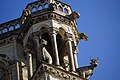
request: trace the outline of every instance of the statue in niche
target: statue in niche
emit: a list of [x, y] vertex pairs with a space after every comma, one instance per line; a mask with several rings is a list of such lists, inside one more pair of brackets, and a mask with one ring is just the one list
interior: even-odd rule
[[69, 71], [69, 65], [68, 56], [64, 56], [63, 59], [63, 64], [64, 62], [63, 68], [67, 71]]
[[82, 78], [89, 79], [90, 75], [91, 77], [93, 73], [93, 70], [97, 67], [98, 63], [98, 58], [96, 59], [90, 59], [90, 61], [91, 61], [89, 66], [86, 66], [78, 68], [77, 71]]
[[41, 45], [43, 56], [43, 60], [49, 62], [47, 63], [52, 64], [53, 60], [52, 62], [52, 57], [51, 56], [47, 50], [45, 46], [47, 45], [47, 41], [43, 39], [41, 39]]

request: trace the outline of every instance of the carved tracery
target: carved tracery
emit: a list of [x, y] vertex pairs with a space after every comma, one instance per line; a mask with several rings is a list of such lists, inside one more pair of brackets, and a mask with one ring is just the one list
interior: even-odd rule
[[11, 74], [10, 65], [14, 64], [13, 63], [13, 61], [8, 57], [4, 54], [0, 54], [0, 80], [11, 80]]

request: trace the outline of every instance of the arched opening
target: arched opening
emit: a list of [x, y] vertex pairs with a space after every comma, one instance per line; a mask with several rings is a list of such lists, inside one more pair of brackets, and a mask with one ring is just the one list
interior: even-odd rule
[[15, 29], [19, 29], [20, 27], [20, 25], [18, 23], [15, 27]]
[[36, 8], [32, 8], [32, 12], [35, 12], [36, 10]]
[[65, 35], [66, 31], [62, 28], [60, 28], [58, 33], [57, 36], [57, 43], [59, 56], [60, 61], [60, 65], [65, 69], [67, 70], [69, 62], [68, 59], [68, 55], [67, 50], [65, 37], [67, 37]]
[[9, 29], [5, 28], [3, 29], [3, 33], [5, 33], [9, 31], [7, 30]]
[[38, 10], [42, 10], [42, 6], [40, 5], [38, 9]]
[[14, 30], [14, 26], [10, 26], [9, 28], [9, 32], [10, 31]]
[[[28, 53], [31, 53], [32, 57], [32, 62], [33, 72], [37, 71], [36, 70], [36, 63], [37, 65], [36, 60], [36, 56], [37, 56], [35, 51], [35, 47], [33, 37], [30, 35], [28, 38], [26, 45], [24, 47], [24, 51], [27, 50], [31, 51]], [[25, 53], [26, 59], [27, 57], [27, 53]]]
[[48, 4], [46, 4], [45, 3], [44, 8], [48, 8]]
[[42, 38], [43, 39], [47, 41], [47, 45], [45, 47], [50, 55], [53, 56], [52, 53], [52, 48], [51, 39], [48, 33], [46, 32], [41, 36]]
[[[41, 35], [40, 43], [42, 51], [44, 55], [43, 56], [44, 61], [48, 62], [50, 64], [54, 63], [53, 58], [54, 55], [53, 54], [52, 45], [51, 40], [51, 36], [49, 34], [48, 29], [48, 25], [44, 24], [43, 26], [42, 24], [39, 30], [40, 30], [40, 37]], [[44, 43], [45, 43], [45, 44], [44, 45]], [[47, 44], [46, 45], [46, 43], [47, 43]]]
[[63, 10], [61, 6], [58, 6], [58, 10], [60, 11], [64, 11]]
[[67, 13], [68, 13], [68, 9], [64, 8], [64, 12]]
[[[52, 45], [51, 47], [52, 43], [51, 45], [51, 40], [49, 35], [47, 31], [47, 28], [46, 27], [42, 27], [42, 28], [38, 30], [41, 31], [37, 33], [37, 32], [31, 34], [36, 34], [35, 37], [37, 37], [38, 40], [39, 38], [39, 45], [36, 45], [36, 40], [34, 38], [34, 35], [30, 35], [28, 38], [27, 42], [25, 46], [26, 46], [25, 49], [26, 50], [30, 50], [30, 52], [32, 55], [32, 62], [33, 68], [33, 72], [35, 72], [38, 67], [39, 63], [38, 62], [38, 55], [39, 57], [37, 50], [38, 52], [38, 46], [40, 46], [39, 49], [40, 47], [39, 51], [40, 49], [40, 55], [42, 55], [41, 51], [42, 47], [41, 39], [45, 39], [43, 40], [47, 41], [47, 45], [45, 45], [45, 47], [48, 53], [52, 56]], [[48, 59], [43, 60], [42, 58], [42, 61], [48, 62]], [[41, 59], [40, 57], [39, 59]], [[42, 34], [39, 34], [40, 33]]]

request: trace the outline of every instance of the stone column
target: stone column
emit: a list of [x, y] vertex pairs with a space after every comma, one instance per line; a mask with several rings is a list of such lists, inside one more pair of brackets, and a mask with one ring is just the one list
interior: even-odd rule
[[44, 80], [50, 80], [47, 73], [45, 71], [44, 76]]
[[17, 80], [20, 80], [20, 71], [18, 70], [20, 70], [19, 66], [19, 62], [17, 54], [17, 40], [16, 42], [17, 38], [17, 35], [13, 35], [13, 45], [14, 53], [14, 57], [16, 68], [16, 74]]
[[68, 55], [69, 58], [70, 68], [71, 73], [72, 71], [75, 72], [75, 67], [73, 55], [72, 42], [72, 35], [68, 33], [67, 34], [67, 43], [66, 41]]
[[56, 36], [58, 29], [53, 27], [49, 29], [49, 31], [51, 39], [52, 44], [53, 56], [53, 61], [54, 63], [52, 64], [59, 65], [60, 65], [59, 61], [59, 57], [57, 45]]
[[31, 76], [32, 78], [33, 73], [32, 60], [32, 55], [30, 51], [27, 51], [26, 54], [27, 54], [27, 58], [28, 70], [28, 80], [30, 80]]
[[75, 66], [76, 70], [78, 67], [77, 57], [78, 51], [78, 49], [77, 46], [74, 52], [74, 56]]
[[17, 54], [17, 40], [16, 42], [17, 35], [13, 35], [13, 41], [14, 53], [14, 59], [17, 60], [18, 59]]
[[43, 58], [42, 55], [40, 46], [39, 35], [33, 34], [33, 39], [35, 47], [36, 55], [36, 70], [38, 68], [43, 59], [41, 58]]

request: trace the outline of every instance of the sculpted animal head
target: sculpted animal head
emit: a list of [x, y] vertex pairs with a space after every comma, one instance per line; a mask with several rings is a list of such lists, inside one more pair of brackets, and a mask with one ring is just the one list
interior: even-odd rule
[[81, 32], [78, 33], [79, 39], [80, 40], [82, 39], [86, 41], [88, 40], [88, 36], [84, 33], [79, 33]]
[[94, 68], [95, 69], [96, 68], [98, 64], [98, 60], [100, 59], [96, 58], [98, 59], [91, 59], [90, 57], [90, 62], [91, 60], [90, 64], [92, 64], [88, 66], [84, 66], [77, 69], [78, 72], [80, 76], [88, 80], [90, 76], [92, 76]]
[[79, 18], [80, 16], [81, 15], [77, 12], [73, 12], [68, 16], [72, 19], [75, 20]]
[[47, 41], [43, 39], [41, 39], [41, 43], [43, 47], [47, 45]]
[[91, 62], [89, 63], [95, 67], [97, 67], [99, 58], [95, 59], [90, 59]]

